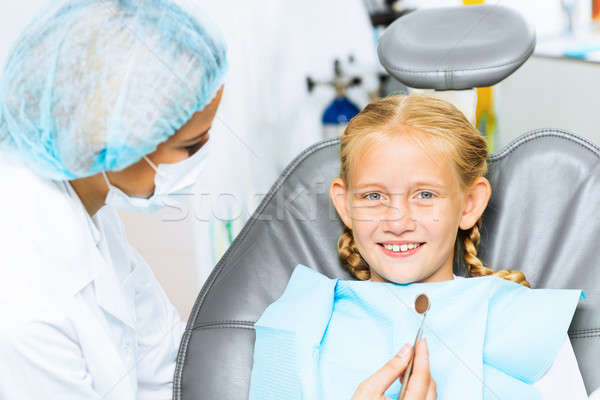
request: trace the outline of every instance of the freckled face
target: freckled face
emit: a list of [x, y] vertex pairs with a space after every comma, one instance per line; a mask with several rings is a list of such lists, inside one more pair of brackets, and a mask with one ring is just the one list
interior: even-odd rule
[[381, 143], [373, 144], [359, 158], [351, 173], [350, 187], [344, 193], [347, 217], [344, 222], [352, 229], [356, 244], [362, 256], [371, 268], [371, 281], [390, 281], [400, 283], [438, 281], [452, 279], [453, 251], [465, 199], [460, 189], [458, 177], [451, 159], [432, 150], [427, 150], [409, 134], [398, 134]]

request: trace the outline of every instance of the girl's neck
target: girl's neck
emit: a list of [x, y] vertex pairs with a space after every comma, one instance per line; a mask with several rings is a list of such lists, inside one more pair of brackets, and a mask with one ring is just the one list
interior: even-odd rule
[[452, 268], [448, 268], [442, 267], [434, 272], [434, 273], [424, 280], [418, 281], [422, 283], [429, 282], [438, 282], [452, 280], [454, 279], [453, 271]]
[[[446, 265], [439, 268], [432, 274], [427, 278], [409, 283], [418, 283], [439, 282], [453, 280], [454, 276], [452, 268], [452, 264]], [[371, 268], [370, 275], [370, 281], [377, 282], [386, 282], [399, 283], [397, 282], [393, 282], [386, 279], [378, 274]], [[402, 283], [408, 283], [407, 281]]]

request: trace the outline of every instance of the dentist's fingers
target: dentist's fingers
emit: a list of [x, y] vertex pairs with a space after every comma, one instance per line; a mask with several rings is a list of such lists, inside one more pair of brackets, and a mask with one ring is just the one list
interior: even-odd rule
[[426, 339], [422, 338], [415, 347], [415, 359], [413, 365], [413, 372], [407, 384], [407, 390], [403, 400], [434, 400], [437, 396], [435, 382], [430, 373], [429, 356]]
[[436, 400], [437, 398], [437, 393], [435, 380], [432, 379], [429, 388], [426, 399], [429, 400]]
[[359, 385], [351, 400], [375, 400], [384, 399], [384, 393], [389, 387], [406, 369], [411, 356], [411, 345], [405, 344], [397, 354], [381, 368]]

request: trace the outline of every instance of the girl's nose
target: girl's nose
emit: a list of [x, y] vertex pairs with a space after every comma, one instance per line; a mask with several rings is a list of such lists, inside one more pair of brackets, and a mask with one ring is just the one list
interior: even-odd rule
[[396, 201], [388, 205], [385, 212], [380, 220], [380, 222], [384, 230], [396, 234], [400, 234], [405, 231], [411, 231], [416, 229], [416, 221], [413, 217], [412, 211], [408, 201], [404, 199]]

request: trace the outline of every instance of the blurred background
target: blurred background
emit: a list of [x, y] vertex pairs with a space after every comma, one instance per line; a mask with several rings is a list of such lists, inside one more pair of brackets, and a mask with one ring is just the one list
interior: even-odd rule
[[[299, 2], [276, 0], [197, 0], [198, 5], [210, 15], [222, 29], [229, 46], [230, 68], [220, 109], [210, 133], [213, 146], [210, 163], [197, 185], [195, 193], [180, 206], [167, 208], [149, 216], [130, 212], [121, 212], [130, 241], [147, 260], [183, 318], [187, 319], [197, 294], [212, 270], [287, 164], [305, 148], [318, 141], [340, 135], [347, 121], [371, 100], [407, 90], [403, 85], [389, 77], [379, 65], [376, 54], [377, 39], [391, 22], [417, 8], [462, 5], [464, 1], [444, 0], [306, 0]], [[521, 12], [536, 28], [538, 41], [534, 55], [514, 74], [495, 87], [478, 89], [477, 126], [495, 152], [528, 130], [547, 127], [566, 129], [600, 144], [600, 113], [598, 109], [600, 90], [600, 0], [505, 0], [486, 2], [511, 7]], [[23, 28], [46, 0], [21, 0], [0, 3], [0, 66]], [[482, 2], [465, 0], [465, 5]]]

